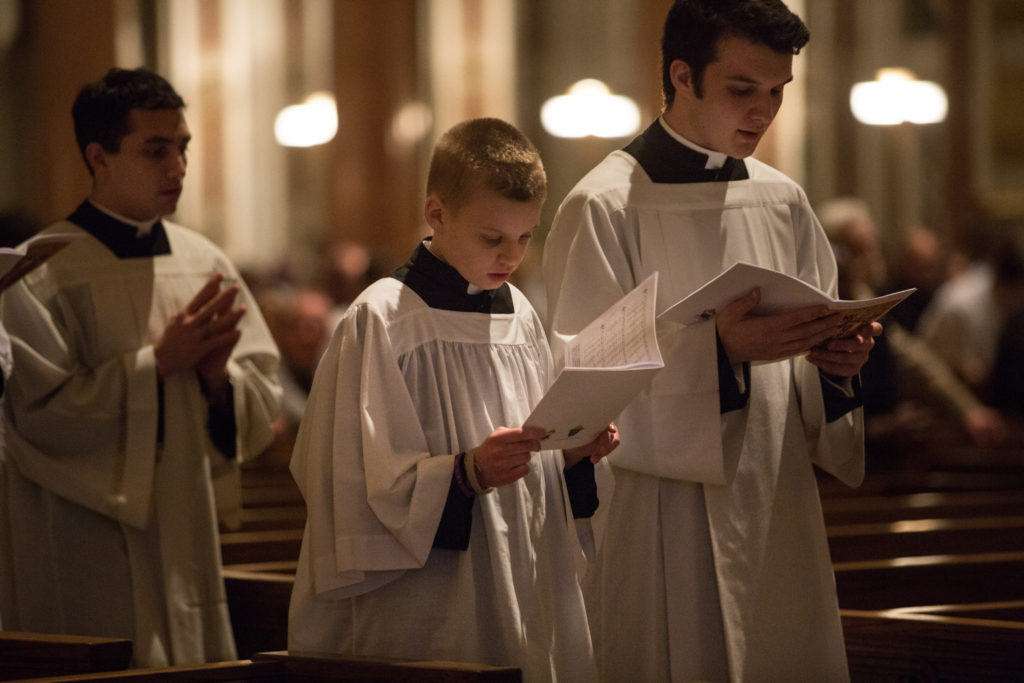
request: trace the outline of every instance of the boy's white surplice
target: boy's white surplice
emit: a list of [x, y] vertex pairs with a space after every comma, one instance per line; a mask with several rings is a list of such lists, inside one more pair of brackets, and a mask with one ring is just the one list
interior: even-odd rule
[[558, 451], [535, 453], [528, 476], [475, 499], [469, 549], [462, 551], [431, 548], [453, 477], [454, 455], [479, 445], [498, 426], [518, 427], [550, 383], [551, 359], [540, 321], [523, 295], [512, 287], [513, 313], [470, 313], [432, 308], [398, 279], [386, 278], [369, 287], [349, 308], [319, 366], [293, 456], [292, 469], [310, 510], [289, 618], [289, 649], [365, 655], [443, 659], [522, 667], [525, 681], [591, 681], [596, 677], [578, 574], [582, 556], [574, 530]]
[[[675, 346], [665, 354], [665, 368], [619, 418], [622, 446], [609, 457], [617, 478], [594, 584], [595, 640], [604, 680], [685, 680], [707, 670], [738, 681], [841, 681], [848, 676], [832, 573], [812, 462], [854, 485], [863, 477], [862, 420], [859, 409], [826, 424], [818, 369], [800, 358], [752, 366], [747, 408], [720, 413], [715, 324], [711, 320], [676, 331]], [[544, 263], [554, 350], [603, 309], [656, 270], [659, 274], [659, 312], [741, 260], [781, 271], [835, 294], [836, 272], [833, 255], [801, 189], [783, 175], [752, 159], [745, 160], [751, 178], [737, 182], [653, 183], [631, 155], [615, 151], [581, 181], [561, 206], [545, 248]]]
[[[232, 659], [235, 649], [221, 575], [216, 519], [236, 519], [240, 508], [237, 460], [227, 460], [211, 443], [207, 429], [208, 411], [195, 373], [180, 373], [162, 380], [162, 410], [153, 347], [172, 315], [185, 307], [215, 271], [237, 280], [238, 273], [224, 255], [201, 235], [164, 221], [171, 254], [145, 258], [118, 258], [95, 237], [79, 239], [3, 294], [2, 317], [13, 339], [15, 367], [6, 399], [7, 500], [16, 555], [12, 558], [17, 591], [14, 624], [23, 630], [131, 637], [136, 663], [150, 666]], [[238, 301], [249, 308], [239, 325], [242, 335], [227, 366], [233, 388], [238, 458], [257, 455], [269, 442], [278, 400], [276, 348], [251, 296], [243, 286]], [[63, 221], [48, 230], [87, 234], [79, 226]], [[157, 439], [161, 412], [164, 426], [162, 443]]]

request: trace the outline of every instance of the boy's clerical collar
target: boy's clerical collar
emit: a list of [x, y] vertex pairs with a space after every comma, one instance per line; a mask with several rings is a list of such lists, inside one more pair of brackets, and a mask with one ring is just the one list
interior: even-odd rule
[[691, 149], [707, 156], [707, 161], [703, 167], [708, 170], [716, 170], [722, 168], [725, 164], [729, 157], [724, 153], [719, 152], [705, 148], [691, 141], [675, 131], [669, 125], [665, 120], [663, 116], [659, 116], [658, 121], [667, 133], [677, 141]]
[[431, 253], [429, 247], [430, 238], [426, 238], [417, 248], [408, 261], [390, 275], [409, 287], [431, 307], [446, 310], [494, 314], [515, 312], [508, 283], [504, 283], [496, 289], [482, 290], [472, 285], [459, 274], [457, 270]]
[[706, 149], [688, 140], [672, 130], [659, 118], [625, 147], [623, 151], [636, 159], [642, 169], [654, 183], [676, 184], [735, 181], [750, 178], [743, 160], [727, 156], [721, 153]]
[[66, 219], [85, 230], [102, 243], [119, 258], [147, 258], [171, 253], [170, 245], [162, 223], [159, 219], [145, 223], [146, 233], [140, 233], [139, 221], [130, 221], [88, 200], [84, 200], [79, 207]]

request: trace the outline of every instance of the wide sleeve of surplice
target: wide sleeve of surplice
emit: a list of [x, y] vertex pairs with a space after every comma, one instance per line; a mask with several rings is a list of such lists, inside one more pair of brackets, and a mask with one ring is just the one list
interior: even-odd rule
[[[229, 358], [227, 369], [234, 396], [234, 410], [237, 432], [236, 452], [242, 461], [258, 456], [273, 440], [272, 423], [280, 412], [282, 391], [278, 377], [279, 356], [276, 346], [254, 298], [245, 285], [241, 283], [238, 303], [246, 306], [246, 312], [239, 324], [242, 336]], [[240, 284], [241, 279], [236, 272], [235, 276]]]
[[[666, 478], [724, 484], [735, 470], [735, 462], [727, 462], [723, 448], [718, 379], [716, 335], [713, 323], [663, 329], [659, 336], [665, 367], [622, 413], [617, 422], [621, 433], [621, 446], [608, 458], [615, 466]], [[650, 273], [638, 271], [636, 236], [646, 229], [640, 216], [624, 208], [620, 196], [576, 190], [560, 206], [545, 246], [543, 266], [548, 298], [549, 337], [556, 363], [564, 356], [564, 343]], [[665, 304], [659, 295], [659, 309]], [[728, 419], [744, 419], [742, 414]]]
[[80, 321], [69, 308], [68, 300], [52, 289], [50, 281], [42, 275], [44, 266], [7, 290], [2, 299], [2, 319], [11, 337], [13, 360], [18, 372], [12, 374], [6, 404], [7, 452], [22, 474], [59, 495], [95, 511], [140, 528], [147, 525], [153, 486], [159, 409], [155, 359], [151, 345], [113, 356], [94, 366], [87, 366], [77, 356], [73, 344]]
[[[239, 284], [240, 290], [235, 303], [247, 308], [238, 325], [242, 334], [226, 365], [232, 392], [235, 446], [233, 458], [225, 459], [216, 447], [212, 448], [211, 470], [219, 520], [231, 530], [241, 526], [241, 484], [239, 463], [258, 457], [273, 440], [272, 424], [280, 412], [282, 392], [278, 375], [279, 355], [276, 345], [254, 298], [231, 263], [222, 257], [217, 270], [227, 275]], [[215, 417], [210, 414], [206, 419], [211, 421]]]
[[[793, 360], [794, 381], [799, 396], [801, 415], [814, 464], [849, 486], [858, 486], [863, 480], [865, 472], [863, 407], [856, 408], [829, 422], [826, 417], [821, 374], [818, 368], [801, 357]], [[798, 277], [835, 297], [838, 289], [838, 272], [832, 250], [816, 217], [805, 200], [794, 209], [793, 219], [798, 228], [796, 233], [800, 238], [797, 243], [800, 270]]]
[[454, 454], [430, 456], [414, 403], [400, 370], [385, 320], [366, 304], [356, 304], [345, 314], [317, 371], [292, 458], [292, 472], [306, 500], [308, 514], [306, 541], [311, 557], [315, 590], [318, 594], [363, 582], [372, 573], [423, 567], [431, 548], [449, 490], [454, 464]]

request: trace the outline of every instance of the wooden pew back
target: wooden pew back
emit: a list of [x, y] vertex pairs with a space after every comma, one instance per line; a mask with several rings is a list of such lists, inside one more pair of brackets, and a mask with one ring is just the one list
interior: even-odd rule
[[33, 676], [113, 671], [129, 666], [132, 655], [132, 645], [129, 640], [86, 636], [28, 633], [9, 631], [0, 631], [0, 680], [26, 679]]

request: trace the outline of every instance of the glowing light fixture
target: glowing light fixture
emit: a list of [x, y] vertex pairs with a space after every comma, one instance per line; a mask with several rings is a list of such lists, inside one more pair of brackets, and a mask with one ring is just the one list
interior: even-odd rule
[[589, 136], [605, 138], [625, 137], [636, 132], [640, 125], [640, 112], [635, 102], [627, 97], [613, 94], [603, 82], [595, 79], [584, 79], [573, 84], [566, 94], [551, 98], [544, 103], [541, 110], [541, 120], [545, 129], [554, 136], [568, 138], [579, 138]]
[[426, 136], [433, 124], [433, 113], [429, 106], [419, 101], [412, 101], [402, 105], [391, 120], [391, 136], [401, 144], [410, 145], [417, 142]]
[[338, 129], [338, 117], [335, 98], [329, 92], [319, 91], [311, 94], [300, 104], [287, 106], [278, 113], [274, 126], [275, 137], [279, 144], [289, 147], [308, 147], [323, 144], [333, 139]]
[[924, 124], [941, 122], [946, 116], [948, 105], [946, 94], [942, 87], [933, 82], [916, 80], [910, 71], [898, 67], [878, 70], [875, 81], [856, 83], [851, 90], [850, 97], [851, 110], [858, 121], [871, 125], [895, 125], [905, 122]]

